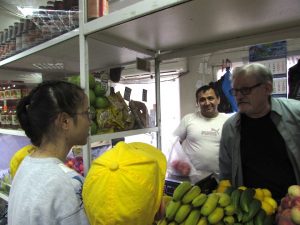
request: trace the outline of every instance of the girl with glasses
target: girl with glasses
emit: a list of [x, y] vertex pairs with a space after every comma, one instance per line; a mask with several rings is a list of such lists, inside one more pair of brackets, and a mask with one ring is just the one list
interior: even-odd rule
[[75, 145], [82, 145], [86, 144], [89, 133], [90, 120], [88, 114], [82, 112], [88, 112], [88, 99], [83, 90], [79, 87], [73, 84], [62, 81], [49, 81], [40, 84], [29, 93], [29, 95], [21, 99], [17, 107], [17, 115], [21, 126], [33, 144], [37, 148], [34, 152], [24, 158], [15, 174], [9, 196], [8, 209], [8, 224], [13, 225], [59, 225], [84, 225], [88, 223], [84, 210], [81, 195], [83, 181], [83, 177], [73, 170], [64, 165], [65, 159], [70, 149]]

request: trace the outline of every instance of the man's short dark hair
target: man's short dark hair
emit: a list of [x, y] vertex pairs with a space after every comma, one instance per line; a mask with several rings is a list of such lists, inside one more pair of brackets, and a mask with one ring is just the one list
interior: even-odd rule
[[205, 92], [211, 89], [215, 92], [215, 94], [217, 97], [218, 99], [220, 96], [217, 90], [213, 84], [214, 83], [209, 83], [211, 84], [201, 86], [201, 87], [197, 89], [196, 94], [196, 101], [198, 101], [198, 94], [201, 92]]

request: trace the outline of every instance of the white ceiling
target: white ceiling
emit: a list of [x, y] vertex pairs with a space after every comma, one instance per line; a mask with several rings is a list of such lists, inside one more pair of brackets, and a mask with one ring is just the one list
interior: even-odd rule
[[[135, 61], [136, 57], [145, 58], [147, 52], [162, 51], [162, 59], [183, 57], [189, 54], [195, 55], [213, 52], [231, 48], [237, 48], [249, 45], [278, 40], [289, 39], [288, 45], [293, 42], [293, 50], [299, 50], [300, 26], [300, 0], [253, 0], [249, 1], [233, 0], [193, 0], [123, 23], [89, 35], [89, 66], [92, 71], [99, 69], [117, 66]], [[79, 41], [77, 37], [67, 41], [37, 52], [6, 65], [5, 68], [32, 70], [32, 63], [46, 62], [50, 63], [63, 62], [66, 70], [60, 73], [79, 73]], [[26, 2], [34, 2], [41, 5], [40, 1], [22, 1]], [[6, 3], [10, 2], [14, 5], [16, 1], [6, 0]], [[144, 53], [139, 53], [138, 49], [144, 49]]]
[[212, 43], [216, 44], [217, 42], [227, 40], [234, 40], [239, 38], [283, 30], [291, 28], [300, 28], [300, 0], [250, 0], [252, 1], [230, 0], [223, 1], [217, 0], [193, 0], [161, 11], [147, 16], [118, 25], [101, 32], [101, 35], [105, 35], [112, 38], [120, 38], [125, 43], [133, 43], [142, 48], [146, 49], [166, 51], [175, 51], [190, 47]]

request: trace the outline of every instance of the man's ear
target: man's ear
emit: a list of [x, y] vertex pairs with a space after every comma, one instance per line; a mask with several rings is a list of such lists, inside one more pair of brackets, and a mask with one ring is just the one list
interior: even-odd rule
[[221, 99], [219, 95], [217, 98], [217, 105], [219, 105], [221, 101]]
[[63, 112], [61, 113], [59, 113], [55, 121], [55, 125], [63, 129], [64, 130], [68, 130], [70, 128], [71, 120], [72, 119], [67, 113]]
[[266, 86], [266, 88], [267, 92], [271, 95], [273, 91], [273, 84], [271, 82], [267, 82], [265, 86]]

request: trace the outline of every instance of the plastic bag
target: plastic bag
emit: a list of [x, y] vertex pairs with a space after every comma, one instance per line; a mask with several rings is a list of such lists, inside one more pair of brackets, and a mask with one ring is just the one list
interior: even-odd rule
[[168, 174], [176, 176], [186, 177], [196, 175], [199, 173], [197, 171], [186, 154], [182, 148], [182, 147], [179, 141], [179, 138], [177, 138], [172, 146], [168, 159], [168, 165], [167, 170]]

